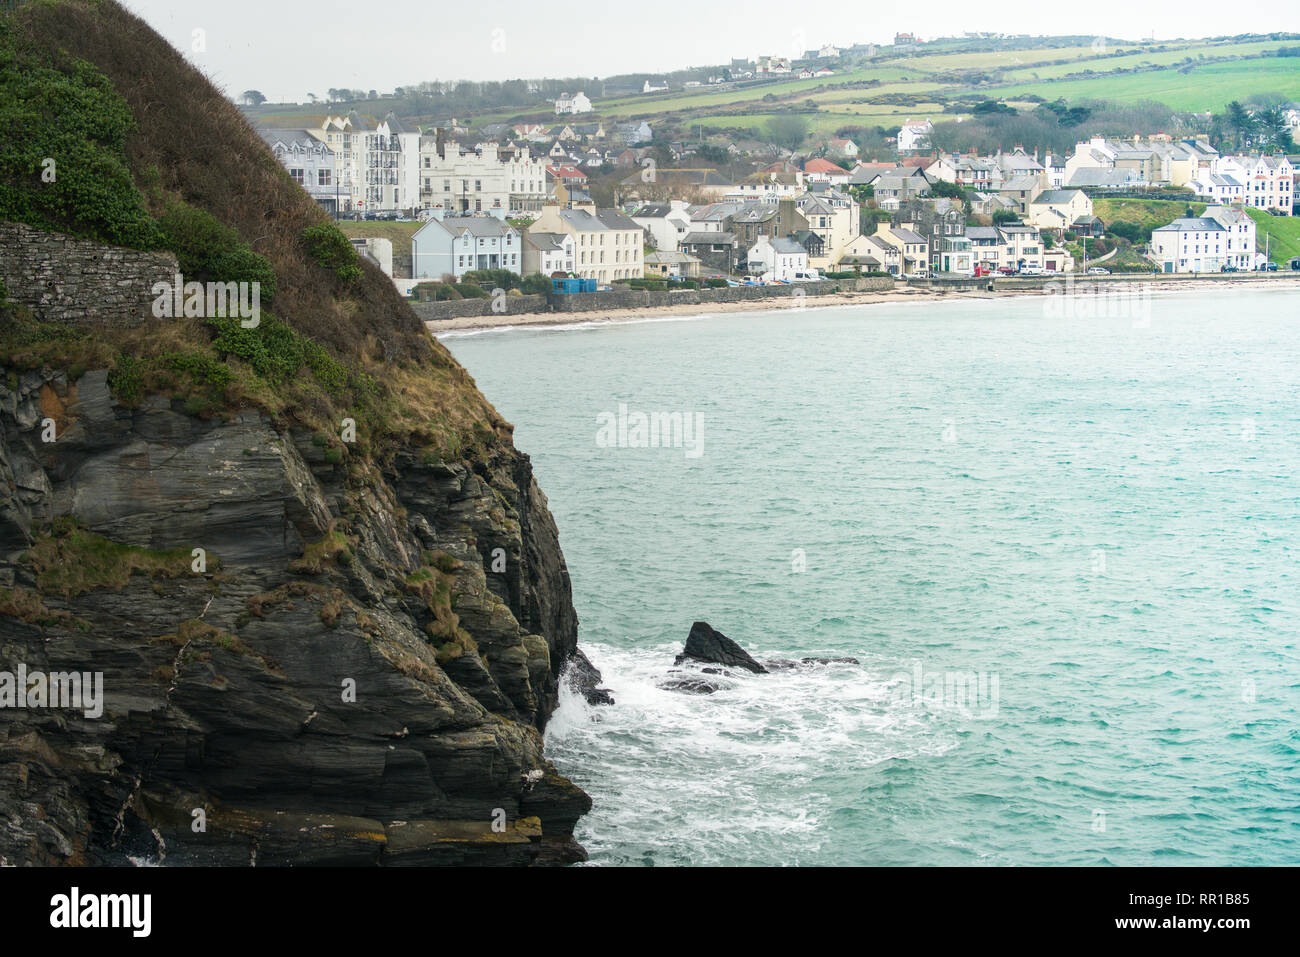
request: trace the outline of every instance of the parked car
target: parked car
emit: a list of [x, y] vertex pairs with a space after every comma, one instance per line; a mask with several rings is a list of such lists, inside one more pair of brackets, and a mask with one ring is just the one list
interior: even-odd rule
[[997, 273], [1004, 276], [1014, 276], [1016, 273], [1016, 268], [1009, 266], [1002, 266], [997, 269]]
[[1027, 266], [1020, 269], [1018, 275], [1028, 277], [1033, 277], [1045, 275], [1045, 270], [1040, 267], [1034, 266]]
[[1257, 271], [1277, 271], [1278, 265], [1272, 262], [1267, 262], [1257, 267]]
[[1110, 270], [1106, 268], [1093, 266], [1088, 268], [1087, 273], [1089, 275], [1110, 275]]
[[1230, 265], [1226, 265], [1221, 268], [1221, 272], [1230, 273], [1234, 273], [1240, 271], [1238, 267]]

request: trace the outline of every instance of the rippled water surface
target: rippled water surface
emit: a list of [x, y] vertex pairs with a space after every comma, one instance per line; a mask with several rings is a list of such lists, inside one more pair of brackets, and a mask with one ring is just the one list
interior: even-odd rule
[[[578, 832], [597, 864], [1291, 864], [1300, 863], [1300, 654], [1297, 647], [1300, 541], [1300, 312], [1295, 291], [1233, 291], [1155, 296], [1149, 324], [1129, 318], [1052, 318], [1040, 298], [872, 306], [452, 336], [444, 340], [515, 428], [559, 523], [586, 649], [618, 701], [604, 709], [568, 695], [546, 734], [550, 756], [596, 800]], [[713, 696], [660, 689], [694, 619], [706, 620], [759, 657], [854, 656], [861, 662], [725, 679]], [[601, 418], [623, 404], [632, 412], [699, 413], [702, 454], [597, 441]], [[961, 699], [978, 675], [985, 695]]]

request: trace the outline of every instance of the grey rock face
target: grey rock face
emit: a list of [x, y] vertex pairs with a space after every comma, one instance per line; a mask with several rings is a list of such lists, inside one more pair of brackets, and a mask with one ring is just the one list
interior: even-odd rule
[[[0, 369], [0, 598], [0, 670], [103, 673], [103, 715], [95, 719], [70, 708], [0, 708], [0, 864], [123, 864], [130, 856], [176, 864], [560, 864], [585, 858], [572, 829], [591, 801], [544, 758], [541, 732], [558, 703], [558, 674], [577, 654], [577, 622], [557, 531], [525, 456], [503, 445], [487, 461], [426, 464], [415, 451], [399, 453], [385, 470], [329, 464], [306, 435], [281, 429], [257, 412], [212, 422], [187, 416], [159, 397], [132, 412], [114, 402], [101, 369], [68, 384], [60, 375], [23, 374], [17, 384]], [[162, 575], [137, 572], [120, 583], [53, 589], [26, 557], [58, 518], [114, 543], [152, 551], [205, 549], [206, 571]], [[40, 441], [41, 408], [59, 408], [57, 441]]]

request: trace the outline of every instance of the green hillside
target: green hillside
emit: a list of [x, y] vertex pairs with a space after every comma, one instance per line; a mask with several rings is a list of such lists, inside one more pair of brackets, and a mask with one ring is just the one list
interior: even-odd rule
[[1268, 236], [1268, 248], [1270, 260], [1284, 267], [1291, 258], [1300, 257], [1300, 217], [1275, 217], [1261, 210], [1249, 209], [1248, 213], [1257, 223], [1257, 244], [1262, 251], [1265, 245], [1265, 236]]
[[[1078, 37], [980, 41], [985, 46], [996, 41], [1007, 49], [962, 49], [974, 44], [957, 39], [933, 42], [905, 52], [884, 46], [874, 58], [816, 60], [815, 68], [830, 67], [834, 75], [819, 78], [765, 77], [644, 95], [624, 93], [603, 98], [587, 90], [595, 109], [576, 120], [613, 122], [645, 119], [655, 130], [681, 136], [756, 132], [770, 116], [794, 111], [806, 117], [811, 131], [821, 134], [852, 125], [892, 129], [911, 116], [936, 121], [969, 117], [974, 104], [991, 97], [1030, 108], [1040, 100], [1107, 100], [1121, 105], [1156, 100], [1177, 111], [1222, 112], [1227, 102], [1265, 94], [1300, 100], [1300, 36], [1278, 35], [1173, 41], [1158, 44], [1117, 40], [1083, 44]], [[266, 104], [249, 110], [250, 117], [280, 125], [319, 118], [326, 109], [381, 115], [391, 110], [413, 123], [445, 121], [433, 102], [408, 93], [403, 96], [325, 105]], [[476, 125], [510, 122], [556, 122], [550, 102], [540, 96], [532, 107], [457, 112], [457, 119]]]

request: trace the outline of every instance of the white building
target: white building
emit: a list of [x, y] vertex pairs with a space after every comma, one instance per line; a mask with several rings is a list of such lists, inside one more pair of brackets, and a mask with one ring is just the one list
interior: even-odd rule
[[258, 133], [271, 148], [277, 159], [285, 166], [291, 178], [325, 209], [334, 215], [343, 212], [345, 200], [350, 200], [350, 187], [344, 187], [338, 168], [338, 158], [328, 144], [306, 129], [259, 129]]
[[566, 209], [553, 205], [545, 206], [537, 219], [529, 228], [529, 233], [558, 233], [572, 236], [576, 260], [571, 271], [582, 278], [595, 279], [600, 283], [607, 284], [617, 279], [642, 278], [643, 271], [644, 232], [640, 226], [617, 210], [610, 208], [597, 208], [590, 203]]
[[523, 272], [523, 251], [520, 233], [507, 223], [490, 216], [431, 219], [412, 236], [412, 275], [414, 279], [439, 279], [449, 274], [458, 279], [471, 270], [506, 269], [517, 274]]
[[897, 139], [897, 148], [900, 153], [928, 149], [930, 145], [930, 136], [934, 127], [928, 119], [918, 123], [913, 121], [909, 118], [901, 127]]
[[689, 204], [682, 200], [672, 200], [666, 203], [653, 203], [645, 204], [631, 213], [631, 219], [644, 229], [649, 235], [655, 249], [662, 252], [677, 252], [680, 239], [692, 231], [691, 213]]
[[538, 273], [550, 278], [557, 273], [567, 275], [575, 272], [576, 258], [574, 236], [563, 233], [552, 233], [540, 232], [528, 232], [523, 235], [523, 272], [527, 275]]
[[501, 150], [495, 144], [484, 143], [471, 150], [464, 149], [440, 136], [426, 136], [421, 139], [419, 162], [420, 185], [419, 202], [421, 208], [445, 216], [482, 213], [502, 218], [540, 209], [549, 196], [546, 174], [546, 158], [534, 157], [527, 148]]
[[1198, 195], [1216, 204], [1243, 203], [1245, 198], [1245, 187], [1231, 175], [1214, 173], [1207, 171], [1199, 171], [1197, 177], [1188, 184]]
[[555, 100], [555, 115], [587, 113], [593, 109], [590, 99], [585, 96], [583, 92], [579, 91], [571, 96], [567, 92]]
[[392, 114], [376, 125], [354, 111], [346, 116], [326, 117], [320, 128], [308, 131], [325, 142], [336, 153], [336, 164], [347, 197], [342, 200], [342, 212], [402, 211], [415, 209], [419, 204], [419, 172], [420, 134], [406, 129]]
[[1165, 226], [1153, 230], [1149, 256], [1161, 271], [1168, 273], [1218, 272], [1227, 267], [1250, 269], [1254, 265], [1256, 242], [1255, 222], [1242, 210], [1221, 206], [1207, 207], [1204, 216], [1177, 219]]
[[771, 281], [793, 281], [796, 276], [806, 274], [809, 267], [807, 250], [797, 242], [788, 238], [772, 238], [766, 235], [760, 235], [755, 244], [747, 253], [748, 274]]
[[1252, 269], [1256, 256], [1257, 233], [1255, 221], [1242, 209], [1219, 205], [1208, 207], [1203, 215], [1214, 219], [1222, 225], [1227, 233], [1225, 244], [1225, 266], [1232, 266], [1239, 269]]
[[852, 159], [858, 157], [860, 152], [859, 148], [853, 140], [847, 138], [833, 137], [828, 140], [827, 146], [828, 154]]
[[1288, 216], [1293, 215], [1294, 201], [1294, 168], [1286, 156], [1238, 156], [1220, 156], [1213, 172], [1223, 176], [1231, 176], [1244, 186], [1244, 204], [1279, 215]]

